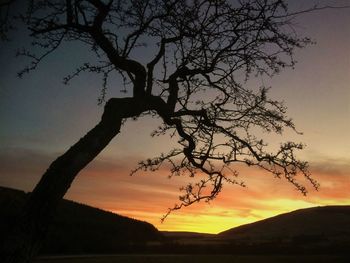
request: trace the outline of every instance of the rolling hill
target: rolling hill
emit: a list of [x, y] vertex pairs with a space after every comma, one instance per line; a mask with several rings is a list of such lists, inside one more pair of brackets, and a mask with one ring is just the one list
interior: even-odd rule
[[[143, 246], [147, 243], [157, 241], [162, 239], [162, 234], [151, 224], [115, 214], [67, 200], [63, 200], [58, 208], [57, 215], [51, 225], [41, 254], [76, 254], [99, 253], [111, 253], [126, 252]], [[13, 221], [23, 205], [28, 196], [25, 192], [8, 188], [0, 187], [0, 237], [9, 224]]]
[[[118, 215], [95, 208], [69, 201], [63, 200], [58, 209], [58, 213], [50, 229], [41, 254], [101, 254], [130, 253], [181, 254], [294, 254], [298, 253], [315, 254], [348, 254], [350, 245], [350, 206], [330, 206], [302, 209], [280, 215], [227, 230], [216, 235], [199, 233], [183, 232], [160, 232], [151, 224]], [[13, 220], [29, 195], [21, 191], [0, 187], [0, 237], [7, 227]]]
[[347, 251], [350, 246], [350, 206], [324, 206], [297, 210], [292, 212], [283, 214], [253, 223], [244, 225], [219, 233], [218, 237], [223, 240], [227, 240], [233, 244], [238, 244], [266, 246], [284, 248], [289, 248], [320, 251], [323, 249], [331, 251]]

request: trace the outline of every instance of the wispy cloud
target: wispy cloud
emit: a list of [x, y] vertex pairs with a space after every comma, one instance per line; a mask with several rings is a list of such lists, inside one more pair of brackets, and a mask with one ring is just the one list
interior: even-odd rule
[[54, 156], [50, 154], [41, 151], [37, 151], [24, 148], [2, 148], [0, 151], [0, 185], [21, 189], [27, 191], [31, 191], [40, 178], [40, 177], [46, 169], [52, 160], [54, 160]]

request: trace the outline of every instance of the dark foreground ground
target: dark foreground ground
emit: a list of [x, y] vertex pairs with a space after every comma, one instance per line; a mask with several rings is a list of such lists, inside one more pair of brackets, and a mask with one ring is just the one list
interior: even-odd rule
[[106, 256], [94, 256], [54, 257], [41, 258], [35, 261], [35, 263], [117, 263], [121, 262], [126, 263], [196, 263], [255, 263], [297, 263], [326, 263], [330, 262], [335, 263], [346, 263], [350, 262], [350, 255], [251, 255], [253, 256], [245, 255], [114, 255], [110, 255]]

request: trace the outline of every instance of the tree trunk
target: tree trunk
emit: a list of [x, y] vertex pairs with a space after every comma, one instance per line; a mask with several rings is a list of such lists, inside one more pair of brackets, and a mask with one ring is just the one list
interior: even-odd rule
[[145, 110], [144, 104], [133, 98], [124, 98], [120, 99], [112, 99], [107, 102], [100, 122], [64, 154], [55, 160], [44, 174], [39, 182], [31, 194], [20, 216], [13, 227], [2, 241], [0, 248], [1, 262], [12, 263], [18, 263], [31, 262], [33, 258], [38, 252], [44, 239], [49, 225], [55, 213], [57, 205], [69, 188], [72, 182], [79, 172], [100, 153], [119, 132], [123, 119], [129, 117], [138, 115]]

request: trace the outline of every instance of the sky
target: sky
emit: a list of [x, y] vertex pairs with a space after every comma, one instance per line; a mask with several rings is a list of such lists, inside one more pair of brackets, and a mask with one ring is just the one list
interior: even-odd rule
[[[140, 118], [136, 121], [130, 120], [123, 127], [120, 133], [101, 154], [80, 173], [67, 193], [65, 198], [152, 223], [161, 230], [217, 233], [236, 226], [297, 209], [323, 205], [350, 205], [350, 87], [350, 9], [328, 9], [301, 15], [295, 20], [297, 31], [315, 40], [316, 44], [296, 51], [297, 64], [294, 70], [287, 69], [272, 79], [253, 79], [246, 85], [257, 85], [262, 82], [267, 86], [271, 86], [270, 96], [284, 101], [288, 108], [288, 115], [293, 118], [297, 128], [304, 135], [299, 135], [287, 130], [283, 136], [270, 137], [277, 141], [292, 140], [304, 142], [308, 147], [298, 155], [309, 162], [312, 175], [321, 185], [319, 192], [309, 187], [309, 194], [305, 197], [284, 180], [276, 178], [259, 170], [240, 167], [240, 178], [246, 182], [247, 187], [226, 185], [218, 198], [209, 203], [199, 203], [172, 213], [162, 224], [160, 218], [178, 201], [179, 187], [189, 182], [187, 177], [168, 178], [169, 173], [165, 167], [154, 173], [147, 172], [129, 176], [131, 170], [136, 167], [139, 161], [170, 149], [175, 142], [167, 137], [151, 138], [150, 133], [159, 123], [158, 119]], [[23, 58], [15, 58], [15, 52], [27, 40], [22, 30], [11, 33], [12, 42], [0, 42], [0, 186], [31, 191], [52, 161], [65, 151], [97, 123], [103, 110], [97, 103], [101, 88], [101, 81], [94, 75], [85, 74], [68, 85], [61, 84], [63, 77], [73, 71], [75, 65], [91, 56], [86, 47], [74, 45], [64, 46], [41, 64], [37, 70], [19, 79], [15, 75], [28, 62]], [[303, 8], [317, 2], [323, 5], [343, 6], [350, 4], [349, 0], [319, 1], [298, 1], [289, 1], [292, 8]], [[120, 83], [118, 77], [108, 90], [108, 97], [119, 96]]]

